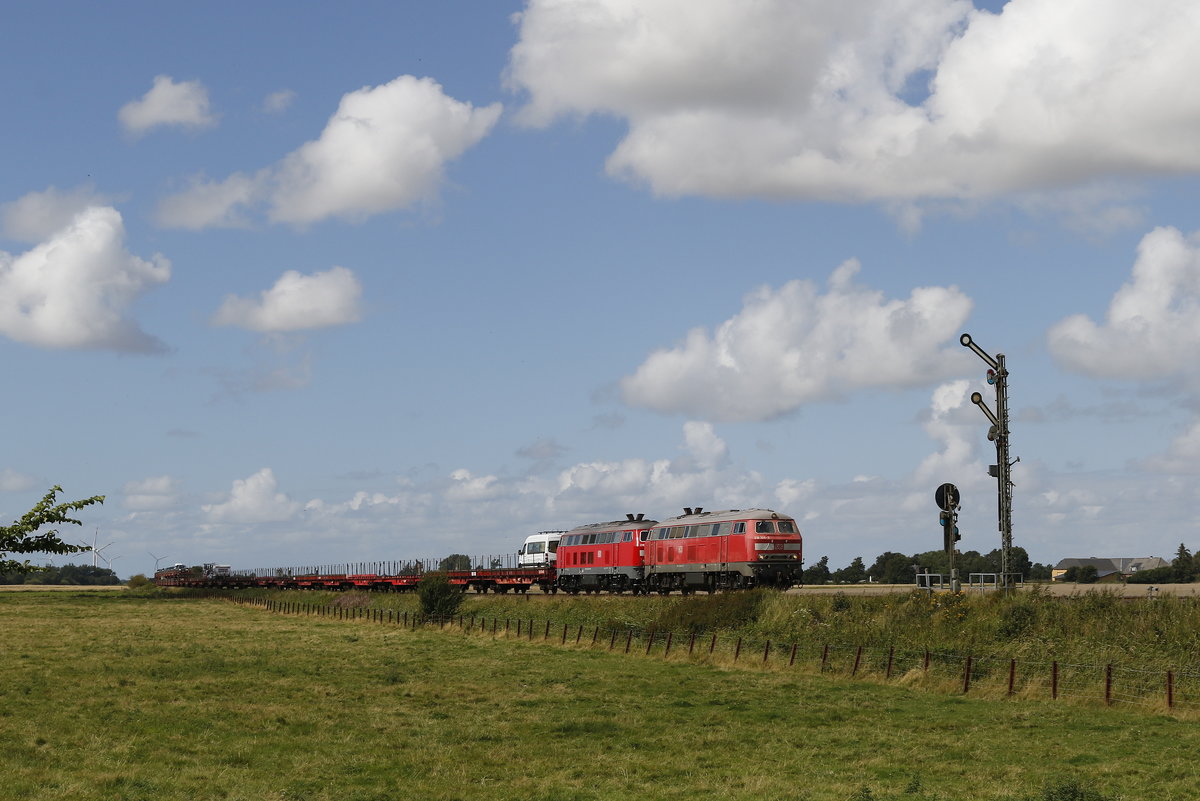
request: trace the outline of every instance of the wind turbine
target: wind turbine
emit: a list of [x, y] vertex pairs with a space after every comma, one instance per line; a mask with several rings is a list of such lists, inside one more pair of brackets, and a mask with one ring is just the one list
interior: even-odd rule
[[98, 567], [98, 557], [104, 559], [111, 569], [111, 560], [104, 556], [102, 552], [114, 543], [111, 542], [99, 548], [95, 547], [98, 540], [98, 526], [94, 536], [93, 544], [91, 548], [93, 555], [93, 568]]

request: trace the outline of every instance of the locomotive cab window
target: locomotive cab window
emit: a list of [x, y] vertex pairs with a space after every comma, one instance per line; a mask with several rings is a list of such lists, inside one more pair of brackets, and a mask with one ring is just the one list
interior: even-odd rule
[[756, 522], [755, 532], [761, 534], [770, 533], [774, 533], [775, 529], [772, 521], [761, 520]]
[[778, 530], [782, 533], [795, 533], [795, 528], [792, 521], [784, 520], [780, 520], [778, 523]]

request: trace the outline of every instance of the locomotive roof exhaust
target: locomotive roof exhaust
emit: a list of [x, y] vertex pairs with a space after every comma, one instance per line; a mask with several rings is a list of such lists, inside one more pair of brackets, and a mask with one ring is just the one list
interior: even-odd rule
[[693, 511], [691, 507], [684, 507], [684, 514], [687, 515], [692, 515]]
[[628, 521], [632, 522], [636, 522], [644, 520], [644, 513], [637, 513], [636, 518], [633, 513], [626, 513], [626, 517]]
[[684, 507], [684, 514], [688, 516], [693, 515], [698, 515], [702, 513], [703, 509], [702, 507], [695, 507], [694, 509], [691, 507]]
[[631, 522], [635, 520], [634, 515], [631, 513], [626, 513], [626, 517], [628, 521], [632, 521]]

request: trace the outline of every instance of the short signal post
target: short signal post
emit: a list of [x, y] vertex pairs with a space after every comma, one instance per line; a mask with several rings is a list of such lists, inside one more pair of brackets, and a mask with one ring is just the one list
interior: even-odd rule
[[996, 398], [994, 410], [985, 402], [981, 393], [977, 392], [972, 393], [971, 400], [989, 420], [988, 439], [996, 444], [997, 462], [989, 467], [989, 475], [997, 479], [999, 529], [1001, 536], [1001, 587], [1010, 587], [1018, 577], [1012, 573], [1010, 553], [1012, 546], [1012, 528], [1011, 521], [1013, 486], [1010, 476], [1012, 467], [1019, 459], [1010, 461], [1009, 452], [1008, 372], [1006, 367], [1004, 354], [997, 354], [994, 358], [975, 343], [969, 334], [965, 333], [960, 336], [960, 343], [971, 350], [989, 366], [986, 375], [988, 384], [995, 387]]
[[944, 483], [938, 487], [935, 493], [935, 501], [940, 511], [939, 522], [943, 529], [944, 549], [948, 555], [951, 587], [952, 591], [957, 592], [960, 588], [955, 565], [955, 556], [956, 544], [961, 538], [957, 524], [958, 510], [960, 506], [960, 494], [958, 489], [954, 484]]

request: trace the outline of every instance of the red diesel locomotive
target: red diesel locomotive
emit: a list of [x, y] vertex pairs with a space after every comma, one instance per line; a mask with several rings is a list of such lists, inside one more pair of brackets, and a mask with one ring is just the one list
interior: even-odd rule
[[557, 588], [571, 593], [609, 591], [657, 592], [665, 594], [678, 590], [686, 594], [699, 590], [738, 589], [765, 585], [786, 587], [800, 581], [802, 570], [802, 539], [794, 519], [767, 509], [730, 510], [714, 512], [685, 508], [685, 514], [662, 522], [642, 520], [642, 516], [627, 515], [627, 520], [581, 526], [564, 533], [558, 549]]

